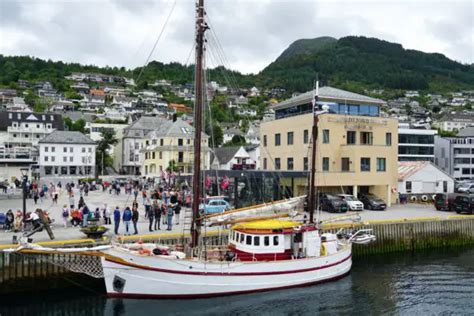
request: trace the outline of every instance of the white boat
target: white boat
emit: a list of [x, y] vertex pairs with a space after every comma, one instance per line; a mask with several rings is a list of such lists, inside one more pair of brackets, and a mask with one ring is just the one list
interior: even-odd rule
[[[131, 247], [114, 247], [105, 251], [102, 261], [105, 283], [108, 296], [113, 297], [161, 298], [197, 298], [248, 293], [296, 287], [330, 281], [343, 277], [350, 271], [352, 262], [351, 253], [351, 242], [346, 239], [338, 239], [335, 234], [324, 234], [320, 236], [318, 230], [312, 225], [303, 226], [296, 222], [277, 220], [265, 220], [234, 225], [229, 234], [229, 243], [227, 247], [211, 248], [201, 254], [200, 258], [186, 258], [184, 253], [174, 252], [148, 244], [135, 244]], [[153, 254], [154, 248], [156, 253], [162, 253], [157, 255]]]

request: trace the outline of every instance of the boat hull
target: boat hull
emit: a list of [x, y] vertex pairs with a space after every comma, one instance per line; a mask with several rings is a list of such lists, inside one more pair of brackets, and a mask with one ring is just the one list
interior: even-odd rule
[[304, 286], [335, 280], [341, 278], [349, 273], [352, 265], [351, 250], [350, 245], [335, 254], [323, 257], [265, 262], [218, 262], [214, 263], [156, 257], [146, 257], [133, 255], [114, 250], [108, 251], [108, 255], [102, 258], [102, 262], [107, 293], [109, 297], [162, 298], [195, 298], [234, 295]]

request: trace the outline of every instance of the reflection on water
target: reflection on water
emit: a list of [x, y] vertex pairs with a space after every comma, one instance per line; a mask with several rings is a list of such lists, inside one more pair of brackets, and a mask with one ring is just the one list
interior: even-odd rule
[[106, 299], [103, 295], [83, 290], [76, 290], [67, 292], [35, 293], [22, 298], [13, 298], [0, 304], [0, 315], [137, 315], [199, 315], [203, 314], [218, 315], [232, 315], [343, 314], [461, 314], [474, 313], [474, 248], [449, 251], [438, 250], [414, 255], [404, 253], [388, 256], [375, 256], [355, 259], [352, 273], [345, 278], [335, 282], [309, 287], [271, 292], [210, 299], [184, 300], [168, 300]]

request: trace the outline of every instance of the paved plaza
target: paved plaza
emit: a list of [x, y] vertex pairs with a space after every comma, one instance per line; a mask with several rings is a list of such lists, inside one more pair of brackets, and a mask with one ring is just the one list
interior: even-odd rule
[[[391, 207], [386, 211], [372, 211], [366, 210], [360, 213], [363, 221], [386, 220], [401, 220], [406, 219], [435, 217], [446, 218], [455, 214], [448, 212], [442, 212], [436, 211], [432, 205], [409, 204], [405, 205], [395, 205]], [[27, 211], [32, 211], [37, 208], [43, 209], [49, 212], [51, 218], [54, 219], [53, 230], [56, 240], [78, 239], [87, 238], [79, 229], [79, 227], [72, 227], [64, 228], [62, 225], [61, 210], [64, 204], [68, 204], [68, 198], [66, 190], [62, 190], [59, 196], [58, 203], [54, 205], [49, 197], [36, 205], [32, 199], [27, 199]], [[111, 193], [100, 191], [90, 191], [88, 196], [84, 196], [85, 201], [91, 211], [95, 210], [96, 207], [102, 208], [106, 202], [112, 213], [117, 205], [122, 211], [127, 206], [132, 206], [133, 196], [122, 192], [119, 196]], [[6, 213], [7, 209], [11, 209], [15, 212], [22, 209], [22, 199], [2, 199], [0, 202], [0, 212]], [[138, 225], [138, 230], [139, 234], [148, 234], [148, 220], [144, 217], [145, 213], [141, 197], [138, 197], [140, 217]], [[183, 209], [180, 214], [180, 221], [179, 225], [173, 225], [172, 233], [183, 233], [184, 229], [184, 216], [190, 216], [190, 209]], [[0, 231], [0, 244], [4, 244], [11, 243], [13, 235], [21, 236], [21, 233], [17, 233]], [[36, 233], [33, 237], [34, 241], [49, 241], [46, 231]], [[340, 215], [322, 212], [321, 217], [323, 219]], [[113, 222], [112, 225], [106, 225], [109, 229], [108, 236], [113, 236]], [[119, 229], [119, 234], [124, 234], [126, 230], [122, 222]], [[162, 224], [161, 230], [153, 233], [169, 233]], [[79, 198], [79, 192], [76, 193], [76, 205]]]

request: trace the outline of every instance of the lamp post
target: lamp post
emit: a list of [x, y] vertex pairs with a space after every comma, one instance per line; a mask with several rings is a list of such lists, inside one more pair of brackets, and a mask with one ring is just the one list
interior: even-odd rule
[[29, 168], [20, 168], [20, 169], [22, 176], [23, 197], [23, 223], [25, 226], [26, 218], [26, 207], [27, 189], [27, 185]]

